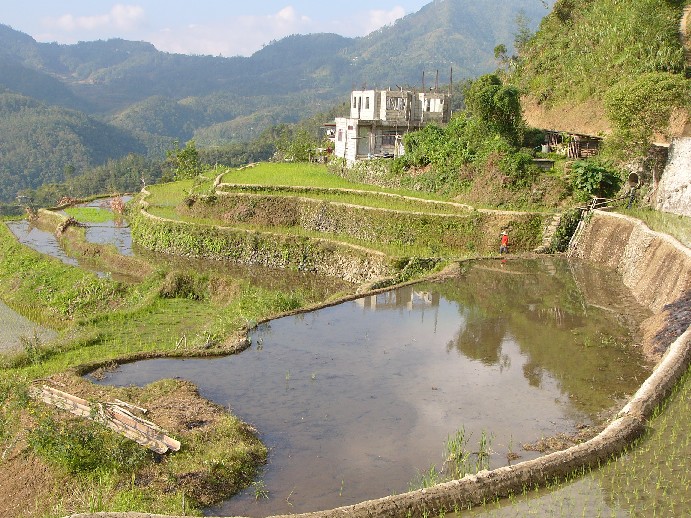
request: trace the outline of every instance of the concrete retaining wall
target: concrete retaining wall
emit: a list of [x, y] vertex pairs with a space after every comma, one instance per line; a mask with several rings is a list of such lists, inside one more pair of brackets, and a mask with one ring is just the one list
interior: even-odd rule
[[589, 222], [577, 239], [570, 255], [616, 269], [621, 276], [623, 284], [629, 288], [638, 302], [657, 312], [666, 304], [673, 302], [691, 288], [691, 251], [676, 240], [668, 235], [652, 231], [639, 220], [618, 214], [599, 211], [594, 211]]
[[657, 189], [656, 198], [656, 205], [658, 209], [663, 211], [691, 217], [691, 174], [691, 137], [680, 137], [672, 140], [670, 147], [668, 161]]

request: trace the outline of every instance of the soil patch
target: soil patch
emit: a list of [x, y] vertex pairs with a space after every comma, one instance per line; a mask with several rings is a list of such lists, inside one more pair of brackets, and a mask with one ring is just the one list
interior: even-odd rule
[[[145, 417], [182, 442], [181, 454], [194, 448], [201, 438], [205, 447], [214, 448], [219, 427], [227, 426], [228, 416], [227, 410], [201, 397], [191, 383], [180, 380], [163, 380], [141, 389], [137, 387], [117, 388], [99, 386], [71, 373], [63, 373], [39, 381], [90, 401], [111, 401], [119, 399], [148, 409]], [[85, 509], [87, 495], [77, 482], [66, 485], [58, 468], [50, 466], [31, 451], [24, 437], [5, 448], [5, 456], [0, 474], [0, 516], [43, 516], [55, 509], [65, 510], [65, 514]], [[158, 492], [184, 491], [188, 498], [204, 506], [212, 505], [222, 498], [226, 498], [240, 489], [221, 479], [209, 484], [208, 471], [197, 465], [182, 466], [178, 458], [175, 471], [166, 465], [173, 456], [156, 456], [156, 461], [137, 471], [131, 480], [139, 487], [155, 488]], [[43, 410], [51, 410], [55, 419], [60, 421], [81, 419], [67, 412], [36, 403]], [[240, 424], [235, 439], [240, 442], [246, 436], [256, 436], [256, 431], [248, 425]], [[32, 428], [33, 417], [26, 416], [25, 430]], [[254, 461], [260, 464], [262, 460], [258, 455]]]
[[593, 99], [580, 103], [571, 103], [567, 105], [554, 106], [548, 107], [538, 103], [536, 99], [529, 97], [521, 98], [523, 109], [523, 114], [526, 121], [532, 127], [591, 135], [608, 135], [612, 129], [607, 119], [604, 107], [601, 102]]
[[660, 359], [670, 345], [691, 326], [691, 289], [674, 302], [664, 306], [661, 312], [651, 317], [644, 322], [642, 326], [643, 338], [643, 350], [646, 355], [655, 359]]

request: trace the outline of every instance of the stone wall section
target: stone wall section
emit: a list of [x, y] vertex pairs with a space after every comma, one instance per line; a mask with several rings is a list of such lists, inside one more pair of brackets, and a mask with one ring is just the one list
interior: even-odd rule
[[657, 189], [656, 198], [656, 209], [685, 216], [691, 216], [691, 137], [680, 137], [673, 140], [670, 146], [668, 161]]

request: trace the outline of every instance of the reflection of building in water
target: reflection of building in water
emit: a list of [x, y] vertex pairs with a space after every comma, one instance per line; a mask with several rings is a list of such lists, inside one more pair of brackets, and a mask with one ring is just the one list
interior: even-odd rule
[[385, 309], [406, 308], [410, 310], [418, 308], [422, 309], [430, 307], [439, 307], [440, 297], [439, 293], [416, 290], [411, 286], [357, 299], [355, 303], [364, 308], [378, 310]]

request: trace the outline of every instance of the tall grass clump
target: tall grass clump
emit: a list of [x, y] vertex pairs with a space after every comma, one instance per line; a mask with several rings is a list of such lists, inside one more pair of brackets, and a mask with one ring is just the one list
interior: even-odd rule
[[520, 85], [542, 104], [556, 105], [570, 101], [582, 101], [588, 99], [601, 99], [611, 86], [624, 79], [647, 73], [660, 72], [683, 74], [685, 65], [683, 51], [679, 38], [679, 21], [684, 0], [631, 0], [624, 2], [617, 0], [588, 0], [584, 1], [558, 0], [550, 14], [542, 21], [539, 32], [524, 48], [517, 76]]
[[490, 464], [491, 444], [493, 436], [483, 429], [476, 450], [468, 450], [470, 437], [463, 428], [461, 428], [447, 438], [444, 450], [444, 460], [440, 469], [433, 465], [426, 471], [420, 474], [416, 480], [411, 484], [411, 490], [429, 487], [443, 482], [462, 478], [468, 474], [473, 474], [489, 468]]

